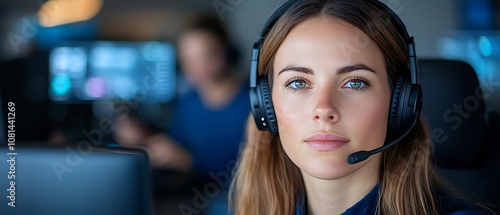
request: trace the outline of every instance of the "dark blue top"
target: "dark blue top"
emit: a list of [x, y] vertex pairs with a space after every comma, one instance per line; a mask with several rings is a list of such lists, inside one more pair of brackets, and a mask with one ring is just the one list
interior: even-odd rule
[[227, 106], [217, 109], [211, 109], [206, 107], [203, 103], [198, 93], [194, 91], [189, 92], [179, 98], [174, 106], [172, 124], [167, 132], [170, 137], [190, 151], [194, 160], [194, 172], [200, 176], [205, 177], [211, 172], [216, 173], [220, 171], [228, 172], [227, 166], [234, 166], [239, 149], [239, 145], [244, 139], [244, 128], [250, 111], [249, 92], [249, 87], [243, 86]]
[[[441, 195], [437, 200], [438, 206], [438, 213], [442, 215], [483, 215], [487, 213], [477, 207], [468, 204], [462, 201], [450, 197], [445, 195]], [[378, 199], [379, 187], [378, 183], [364, 198], [341, 214], [344, 215], [372, 215], [376, 214]], [[296, 215], [307, 215], [306, 201], [299, 201], [296, 208]]]
[[[379, 185], [377, 184], [363, 199], [345, 211], [342, 215], [350, 215], [348, 214], [359, 215], [367, 214], [371, 215], [376, 214], [378, 195], [378, 189]], [[299, 202], [297, 205], [296, 211], [295, 215], [307, 215], [307, 209], [306, 204], [307, 204], [305, 200], [299, 200]]]

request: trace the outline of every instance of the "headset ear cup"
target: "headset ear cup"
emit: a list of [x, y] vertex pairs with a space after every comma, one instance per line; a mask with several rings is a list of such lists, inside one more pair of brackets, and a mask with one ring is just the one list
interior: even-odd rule
[[271, 92], [267, 78], [263, 77], [259, 77], [258, 89], [260, 90], [261, 94], [262, 103], [264, 110], [267, 123], [267, 127], [270, 132], [277, 137], [278, 133], [278, 128], [274, 109], [272, 101]]
[[388, 130], [387, 132], [389, 137], [393, 137], [397, 136], [400, 119], [400, 108], [402, 96], [403, 90], [404, 92], [405, 76], [403, 75], [399, 75], [396, 80], [392, 94], [391, 102], [389, 110], [388, 126]]
[[409, 74], [404, 74], [399, 76], [396, 81], [392, 95], [389, 115], [388, 126], [388, 139], [396, 138], [401, 135], [407, 130], [414, 126], [418, 119], [420, 115], [422, 100], [422, 92], [420, 84], [411, 84], [411, 78]]
[[259, 130], [266, 130], [270, 131], [273, 135], [278, 136], [278, 131], [276, 118], [272, 102], [271, 93], [268, 81], [265, 77], [260, 76], [256, 78], [256, 86], [250, 89], [250, 96], [251, 108], [254, 119], [256, 125]]

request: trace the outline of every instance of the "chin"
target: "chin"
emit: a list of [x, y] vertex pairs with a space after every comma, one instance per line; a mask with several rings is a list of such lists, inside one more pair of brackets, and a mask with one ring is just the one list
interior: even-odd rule
[[353, 166], [349, 165], [345, 159], [336, 159], [332, 160], [331, 159], [327, 160], [320, 160], [313, 163], [310, 159], [301, 165], [298, 165], [302, 172], [316, 178], [326, 180], [334, 180], [342, 178], [348, 175], [357, 169]]

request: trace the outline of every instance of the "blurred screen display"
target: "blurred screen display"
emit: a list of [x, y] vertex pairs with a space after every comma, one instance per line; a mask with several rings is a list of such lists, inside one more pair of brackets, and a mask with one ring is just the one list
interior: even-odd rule
[[451, 32], [441, 38], [438, 46], [441, 56], [445, 58], [467, 61], [475, 70], [481, 82], [486, 85], [496, 87], [500, 87], [500, 32], [488, 31], [458, 31], [456, 32]]
[[51, 50], [49, 67], [49, 96], [52, 100], [57, 102], [76, 103], [88, 101], [117, 99], [129, 101], [149, 103], [162, 103], [171, 101], [175, 95], [176, 74], [175, 69], [175, 49], [172, 44], [165, 42], [127, 42], [96, 41], [92, 42], [76, 42], [66, 43]]

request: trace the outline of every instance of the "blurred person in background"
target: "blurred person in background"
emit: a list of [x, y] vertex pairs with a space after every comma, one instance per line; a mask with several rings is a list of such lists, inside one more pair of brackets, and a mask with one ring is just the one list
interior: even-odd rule
[[248, 87], [240, 80], [237, 72], [232, 70], [238, 55], [229, 42], [227, 34], [218, 19], [212, 16], [202, 15], [191, 20], [180, 33], [178, 43], [179, 63], [187, 82], [193, 88], [180, 96], [174, 108], [173, 117], [170, 128], [167, 132], [173, 140], [187, 147], [193, 153], [193, 168], [204, 175], [212, 171], [225, 171], [229, 161], [235, 161], [240, 143], [243, 139], [244, 127], [250, 108]]
[[168, 132], [172, 139], [187, 148], [191, 152], [193, 169], [196, 176], [196, 182], [201, 191], [209, 183], [216, 182], [220, 189], [219, 195], [212, 200], [207, 212], [211, 214], [220, 214], [227, 213], [227, 191], [230, 181], [221, 181], [212, 177], [215, 174], [230, 176], [238, 154], [239, 146], [243, 139], [245, 123], [250, 110], [249, 95], [249, 87], [239, 79], [238, 72], [233, 69], [237, 59], [237, 54], [230, 42], [227, 33], [218, 19], [214, 17], [204, 15], [195, 18], [189, 22], [181, 32], [178, 41], [179, 63], [187, 82], [192, 86], [192, 90], [180, 96], [177, 104], [174, 108], [172, 125]]
[[[179, 64], [187, 87], [180, 86], [181, 91], [173, 106], [172, 117], [165, 135], [151, 132], [134, 117], [122, 116], [117, 118], [116, 123], [115, 139], [123, 146], [142, 146], [148, 151], [152, 167], [156, 169], [172, 169], [182, 172], [190, 172], [193, 177], [194, 187], [202, 191], [207, 184], [212, 183], [217, 184], [217, 195], [211, 200], [209, 205], [203, 212], [210, 214], [216, 214], [227, 213], [227, 190], [229, 186], [232, 169], [236, 161], [240, 143], [244, 138], [244, 126], [250, 110], [249, 95], [249, 89], [234, 69], [238, 55], [231, 43], [223, 26], [217, 18], [207, 15], [200, 15], [189, 21], [179, 33], [177, 44]], [[191, 206], [194, 193], [191, 188], [186, 202], [180, 202]], [[178, 212], [179, 204], [172, 204]], [[214, 179], [215, 174], [220, 177]]]

